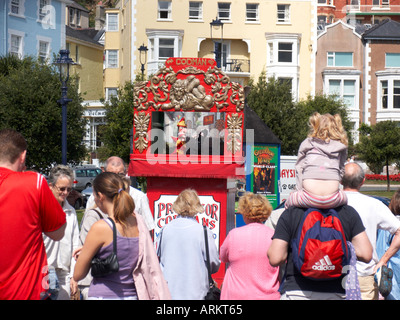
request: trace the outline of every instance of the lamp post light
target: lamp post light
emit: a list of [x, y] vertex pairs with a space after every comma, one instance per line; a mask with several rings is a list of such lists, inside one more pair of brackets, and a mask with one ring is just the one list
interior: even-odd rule
[[140, 53], [139, 58], [141, 65], [142, 80], [144, 80], [144, 77], [145, 65], [147, 61], [147, 53], [148, 49], [147, 46], [144, 45], [144, 42], [138, 49], [138, 50]]
[[[222, 67], [222, 55], [223, 35], [223, 23], [217, 16], [216, 19], [212, 20], [212, 22], [210, 22], [210, 33], [211, 39], [214, 43], [214, 47], [215, 59], [217, 63], [217, 67], [220, 68]], [[220, 30], [221, 34], [220, 42], [220, 46], [219, 47], [218, 42], [213, 40], [213, 30], [217, 31]]]
[[54, 64], [58, 66], [60, 75], [61, 89], [61, 99], [57, 101], [62, 107], [62, 164], [67, 165], [67, 103], [73, 100], [67, 98], [67, 92], [68, 90], [67, 83], [69, 79], [69, 71], [70, 65], [75, 64], [69, 56], [69, 50], [60, 50], [59, 55], [54, 63]]

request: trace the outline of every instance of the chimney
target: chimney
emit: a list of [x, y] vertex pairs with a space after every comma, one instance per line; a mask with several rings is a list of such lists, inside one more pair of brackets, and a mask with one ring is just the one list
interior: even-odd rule
[[104, 6], [98, 4], [97, 6], [96, 4], [95, 22], [95, 30], [100, 30], [104, 28], [105, 24], [105, 10]]

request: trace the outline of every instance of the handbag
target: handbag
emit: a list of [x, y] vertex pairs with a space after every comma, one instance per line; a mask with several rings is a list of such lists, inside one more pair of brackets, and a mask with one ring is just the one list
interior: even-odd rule
[[113, 252], [107, 257], [102, 259], [97, 257], [94, 257], [91, 262], [91, 275], [96, 278], [97, 277], [103, 277], [116, 272], [119, 270], [119, 265], [117, 257], [117, 253], [116, 232], [116, 227], [114, 221], [108, 217], [111, 222], [113, 226]]
[[219, 288], [216, 286], [214, 281], [211, 276], [211, 271], [209, 254], [208, 239], [207, 231], [206, 226], [203, 226], [204, 232], [205, 243], [206, 251], [206, 264], [208, 272], [209, 286], [209, 287], [208, 291], [205, 297], [205, 300], [220, 300], [220, 296], [221, 292]]

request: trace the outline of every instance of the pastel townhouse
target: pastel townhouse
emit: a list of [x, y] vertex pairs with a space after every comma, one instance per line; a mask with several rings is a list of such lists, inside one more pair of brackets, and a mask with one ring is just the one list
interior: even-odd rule
[[58, 53], [60, 49], [65, 48], [66, 43], [65, 28], [65, 7], [72, 1], [66, 0], [0, 0], [0, 55], [3, 56], [9, 54], [17, 56], [21, 58], [27, 56], [33, 56], [45, 61], [52, 61], [53, 55]]

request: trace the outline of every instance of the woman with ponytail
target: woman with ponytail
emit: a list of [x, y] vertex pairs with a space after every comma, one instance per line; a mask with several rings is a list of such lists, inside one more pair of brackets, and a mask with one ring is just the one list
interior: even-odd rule
[[75, 253], [77, 260], [73, 277], [76, 282], [85, 277], [90, 269], [92, 258], [97, 257], [103, 259], [109, 256], [113, 250], [113, 221], [116, 227], [117, 257], [119, 267], [118, 271], [102, 277], [94, 277], [89, 289], [88, 299], [122, 299], [126, 300], [157, 299], [169, 299], [169, 292], [161, 271], [148, 230], [141, 216], [134, 214], [135, 204], [128, 192], [130, 183], [115, 173], [105, 172], [97, 176], [93, 182], [94, 199], [96, 204], [102, 212], [106, 213], [109, 219], [103, 219], [96, 222], [89, 231], [82, 249]]

